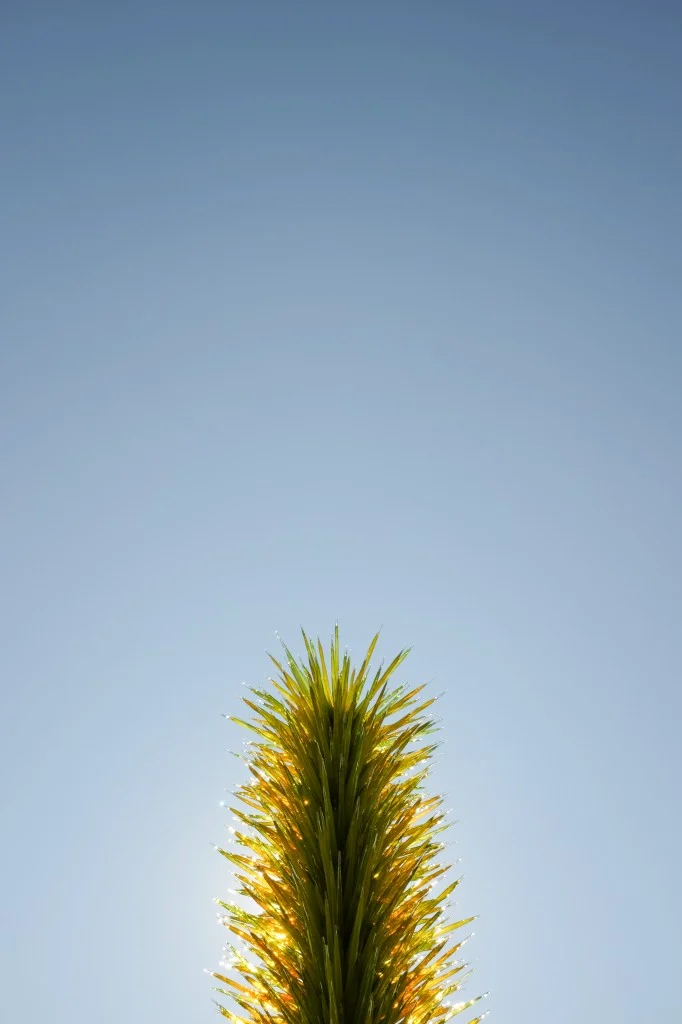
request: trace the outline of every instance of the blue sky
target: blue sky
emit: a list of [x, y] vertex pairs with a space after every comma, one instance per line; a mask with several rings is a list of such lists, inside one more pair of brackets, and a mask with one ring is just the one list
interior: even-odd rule
[[477, 969], [469, 991], [490, 990], [495, 1020], [632, 1024], [680, 1014], [680, 695], [682, 366], [681, 17], [674, 4], [438, 2], [75, 4], [5, 5], [0, 36], [0, 257], [0, 430], [2, 486], [3, 889], [3, 1004], [8, 1020], [146, 1024], [215, 1020], [205, 968], [217, 965], [222, 941], [211, 899], [232, 885], [226, 867], [210, 848], [228, 824], [218, 803], [242, 776], [227, 750], [241, 741], [219, 714], [237, 712], [242, 682], [261, 683], [277, 630], [298, 651], [298, 627], [328, 637], [336, 619], [354, 655], [382, 625], [381, 655], [413, 645], [405, 677], [442, 691], [443, 746], [432, 784], [448, 793], [465, 880], [460, 908], [481, 915], [470, 950]]

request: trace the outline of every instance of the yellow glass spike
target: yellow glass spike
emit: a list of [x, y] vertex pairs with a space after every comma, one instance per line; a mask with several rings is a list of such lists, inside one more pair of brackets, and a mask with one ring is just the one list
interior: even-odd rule
[[340, 650], [336, 626], [329, 651], [303, 634], [306, 657], [298, 662], [285, 646], [283, 664], [271, 658], [278, 675], [271, 680], [272, 691], [257, 690], [244, 702], [252, 715], [249, 721], [231, 718], [254, 736], [248, 747], [249, 780], [235, 793], [240, 806], [233, 811], [242, 828], [233, 831], [236, 850], [219, 850], [236, 869], [241, 904], [222, 902], [227, 927], [243, 944], [245, 953], [235, 951], [233, 961], [240, 980], [214, 973], [243, 1015], [221, 1006], [223, 1016], [237, 1024], [439, 1024], [475, 1004], [476, 999], [451, 1006], [444, 1000], [462, 984], [457, 980], [466, 966], [455, 959], [462, 942], [452, 945], [448, 935], [475, 918], [448, 923], [443, 904], [458, 882], [441, 887], [441, 879], [449, 869], [438, 861], [443, 848], [438, 836], [445, 827], [440, 797], [425, 793], [424, 785], [435, 746], [427, 741], [435, 727], [427, 713], [434, 699], [421, 699], [424, 687], [394, 686], [393, 679], [408, 653], [402, 650], [388, 665], [371, 675], [370, 664], [378, 638], [377, 633], [357, 670]]

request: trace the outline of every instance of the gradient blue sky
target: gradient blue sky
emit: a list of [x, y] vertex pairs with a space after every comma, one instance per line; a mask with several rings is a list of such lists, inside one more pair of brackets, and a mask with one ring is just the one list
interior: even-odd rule
[[460, 909], [481, 914], [470, 949], [478, 970], [468, 991], [490, 990], [495, 1021], [630, 1024], [682, 1016], [679, 876], [682, 364], [682, 13], [675, 3], [431, 2], [5, 3], [0, 14], [2, 587], [2, 1016], [26, 1024], [182, 1024], [215, 1019], [205, 967], [217, 965], [223, 940], [210, 899], [232, 885], [225, 863], [210, 850], [227, 823], [217, 804], [242, 776], [226, 750], [240, 741], [219, 713], [237, 711], [242, 681], [262, 682], [277, 630], [299, 651], [298, 626], [327, 637], [336, 618], [354, 655], [383, 623], [382, 655], [413, 644], [405, 677], [442, 689], [443, 749], [434, 777], [460, 821], [454, 837], [466, 877]]

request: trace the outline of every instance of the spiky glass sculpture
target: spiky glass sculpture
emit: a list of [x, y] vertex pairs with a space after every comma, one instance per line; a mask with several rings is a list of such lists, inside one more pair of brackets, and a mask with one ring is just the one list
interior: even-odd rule
[[353, 670], [347, 653], [341, 659], [336, 628], [328, 662], [321, 644], [304, 637], [308, 661], [298, 663], [285, 646], [286, 667], [272, 659], [279, 675], [271, 681], [275, 691], [252, 689], [256, 701], [244, 700], [255, 716], [250, 722], [232, 719], [256, 734], [247, 760], [251, 778], [235, 793], [242, 806], [231, 810], [244, 827], [233, 835], [240, 852], [220, 851], [234, 867], [239, 893], [251, 906], [221, 901], [224, 922], [244, 948], [231, 947], [232, 965], [241, 980], [212, 972], [245, 1015], [219, 1005], [221, 1015], [239, 1024], [440, 1024], [474, 1004], [476, 999], [453, 1004], [447, 999], [460, 988], [466, 965], [455, 958], [463, 943], [449, 937], [474, 918], [448, 923], [443, 912], [458, 880], [436, 891], [447, 868], [436, 861], [444, 846], [438, 839], [445, 826], [440, 797], [426, 795], [423, 785], [435, 746], [421, 742], [434, 730], [434, 722], [424, 715], [434, 699], [418, 700], [423, 687], [388, 686], [408, 652], [400, 652], [388, 667], [370, 677], [370, 661], [379, 636], [374, 637], [359, 670]]

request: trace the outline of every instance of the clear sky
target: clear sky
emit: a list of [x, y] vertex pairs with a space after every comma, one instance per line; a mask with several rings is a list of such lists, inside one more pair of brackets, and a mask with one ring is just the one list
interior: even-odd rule
[[442, 692], [443, 746], [432, 784], [448, 792], [464, 883], [460, 909], [482, 915], [469, 948], [478, 968], [468, 991], [492, 990], [488, 1005], [505, 1024], [627, 1024], [680, 1018], [680, 693], [682, 522], [682, 14], [678, 3], [497, 0], [45, 3], [4, 1], [0, 18], [0, 317], [2, 789], [2, 1012], [25, 1024], [194, 1024], [215, 1019], [205, 967], [216, 967], [223, 939], [211, 899], [232, 885], [227, 866], [211, 849], [229, 822], [217, 804], [243, 775], [227, 751], [241, 740], [219, 714], [238, 712], [242, 681], [261, 683], [277, 630], [299, 652], [298, 627], [330, 637], [335, 618], [354, 656], [383, 625], [382, 656], [413, 645], [404, 677]]

